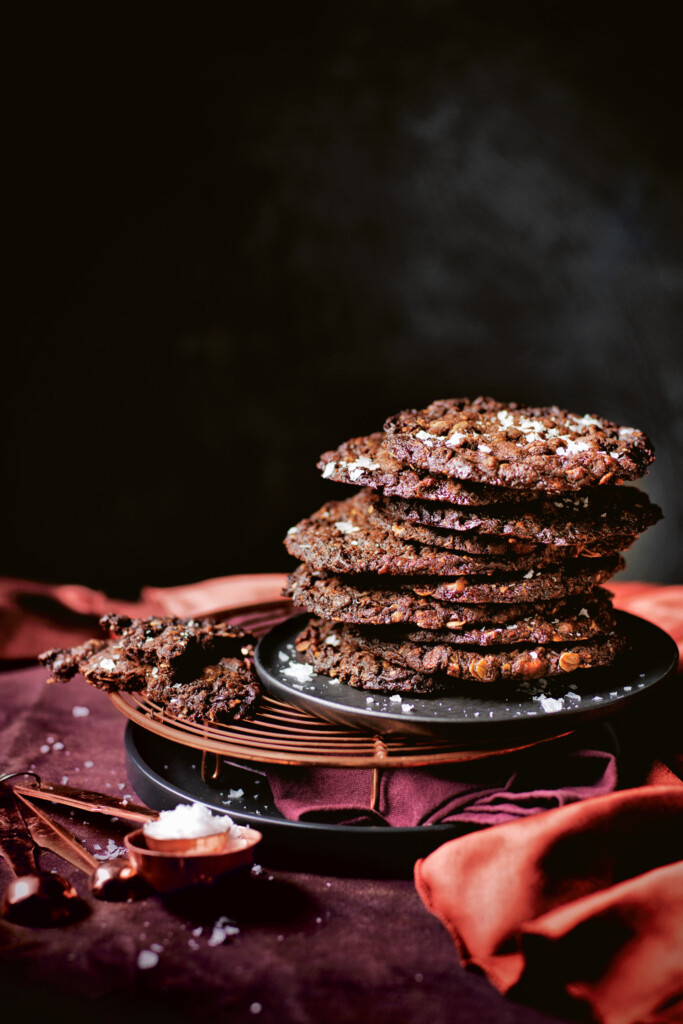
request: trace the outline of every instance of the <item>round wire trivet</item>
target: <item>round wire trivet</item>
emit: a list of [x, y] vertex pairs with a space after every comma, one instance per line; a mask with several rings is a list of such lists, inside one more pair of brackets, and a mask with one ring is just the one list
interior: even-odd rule
[[[522, 750], [556, 738], [550, 737], [500, 749], [499, 745], [484, 745], [473, 750], [459, 749], [452, 741], [418, 737], [382, 736], [327, 722], [263, 693], [253, 717], [244, 721], [194, 723], [172, 716], [139, 693], [115, 693], [110, 695], [114, 707], [136, 724], [171, 741], [203, 751], [202, 776], [216, 779], [220, 771], [220, 758], [282, 764], [356, 768], [393, 768], [470, 761]], [[292, 614], [292, 602], [283, 600], [231, 609], [223, 616], [259, 637]], [[214, 754], [218, 758], [212, 767], [207, 765], [206, 754]]]

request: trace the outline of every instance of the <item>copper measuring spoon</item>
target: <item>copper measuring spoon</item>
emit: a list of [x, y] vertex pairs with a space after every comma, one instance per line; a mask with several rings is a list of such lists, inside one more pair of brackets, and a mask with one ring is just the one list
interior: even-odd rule
[[64, 924], [83, 916], [86, 906], [70, 883], [58, 873], [42, 871], [39, 867], [36, 855], [37, 849], [21, 814], [11, 789], [6, 784], [0, 784], [0, 853], [8, 863], [15, 876], [4, 892], [0, 906], [0, 914], [14, 923], [35, 927], [46, 927]]
[[147, 886], [127, 857], [117, 857], [102, 863], [85, 849], [74, 834], [56, 822], [44, 811], [36, 806], [24, 796], [15, 794], [25, 822], [34, 841], [42, 848], [50, 850], [86, 874], [92, 895], [99, 899], [112, 902], [130, 902], [148, 894]]

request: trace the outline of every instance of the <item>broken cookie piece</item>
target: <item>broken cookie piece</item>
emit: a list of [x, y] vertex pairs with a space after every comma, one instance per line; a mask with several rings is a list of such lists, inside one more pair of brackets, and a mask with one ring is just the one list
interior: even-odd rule
[[66, 682], [79, 672], [92, 685], [109, 692], [141, 692], [173, 716], [195, 722], [220, 718], [240, 719], [249, 713], [259, 696], [259, 685], [249, 658], [253, 638], [238, 626], [206, 619], [182, 619], [171, 617], [136, 619], [115, 615], [105, 615], [99, 623], [113, 635], [110, 640], [94, 639], [72, 649], [47, 651], [39, 656], [39, 662], [51, 671], [49, 682]]

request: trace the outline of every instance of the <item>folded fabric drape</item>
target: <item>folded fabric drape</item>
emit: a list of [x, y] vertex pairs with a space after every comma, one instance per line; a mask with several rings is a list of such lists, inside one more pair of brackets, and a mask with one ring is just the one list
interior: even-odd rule
[[370, 769], [308, 768], [269, 766], [267, 773], [276, 806], [290, 820], [362, 825], [415, 826], [458, 822], [480, 827], [510, 821], [595, 795], [611, 792], [616, 786], [617, 770], [612, 738], [609, 729], [597, 728], [581, 731], [568, 742], [559, 741], [516, 755], [441, 766], [381, 770], [377, 809], [371, 807], [372, 778]]
[[463, 965], [484, 973], [503, 994], [558, 1013], [575, 1015], [581, 1007], [593, 1020], [609, 1024], [634, 1024], [681, 1020], [683, 993], [683, 785], [642, 788], [613, 793], [450, 841], [416, 864], [415, 881], [422, 900], [450, 931]]

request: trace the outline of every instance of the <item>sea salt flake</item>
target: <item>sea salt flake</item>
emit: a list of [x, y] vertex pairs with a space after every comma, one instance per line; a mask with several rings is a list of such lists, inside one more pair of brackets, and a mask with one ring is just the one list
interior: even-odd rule
[[540, 705], [543, 711], [547, 713], [553, 713], [562, 710], [564, 706], [564, 702], [563, 698], [554, 698], [542, 695], [538, 699]]
[[53, 750], [60, 751], [64, 749], [64, 743], [59, 741], [58, 741], [53, 744]]
[[315, 674], [312, 667], [309, 665], [297, 663], [293, 663], [288, 667], [282, 670], [283, 674], [301, 683], [310, 682], [313, 678]]
[[325, 467], [322, 474], [323, 478], [327, 479], [333, 475], [336, 469], [336, 462], [328, 462]]
[[257, 1015], [261, 1013], [263, 1008], [261, 1003], [255, 1002], [249, 1005], [249, 1012], [254, 1015]]
[[138, 954], [137, 961], [137, 965], [139, 969], [144, 970], [155, 967], [159, 961], [159, 957], [158, 953], [151, 949], [149, 950], [143, 950]]
[[380, 468], [379, 463], [373, 461], [366, 456], [360, 455], [355, 461], [348, 464], [348, 470], [350, 478], [354, 482], [358, 480], [363, 474], [364, 470], [375, 470]]
[[485, 444], [478, 444], [477, 449], [482, 452], [486, 453], [490, 453], [492, 451], [491, 447]]
[[534, 574], [534, 570], [532, 569], [525, 574], [523, 578], [528, 579], [529, 579], [533, 578]]
[[426, 431], [422, 430], [416, 432], [415, 437], [423, 442], [425, 446], [429, 447], [435, 442], [435, 436]]
[[227, 938], [239, 934], [241, 930], [229, 918], [222, 916], [216, 922], [213, 927], [212, 933], [207, 941], [208, 945], [213, 947], [223, 944]]
[[42, 753], [46, 753], [50, 752], [50, 746], [47, 744], [43, 744], [40, 748], [40, 752]]
[[244, 795], [244, 790], [241, 788], [237, 789], [230, 789], [228, 795], [229, 799], [241, 799]]
[[72, 715], [76, 718], [80, 718], [89, 716], [90, 712], [89, 708], [82, 706], [74, 706], [72, 709]]
[[414, 705], [406, 703], [402, 703], [401, 708], [402, 712], [409, 712], [413, 710], [414, 706]]
[[339, 637], [335, 634], [331, 634], [325, 639], [324, 643], [333, 647], [339, 647], [341, 642]]
[[91, 760], [87, 760], [89, 761], [84, 762], [84, 767], [89, 768], [95, 767], [94, 766], [94, 762]]
[[158, 943], [150, 943], [150, 949], [154, 952], [159, 954], [164, 951], [164, 947]]
[[352, 523], [347, 521], [342, 520], [334, 523], [335, 528], [342, 534], [348, 534], [352, 533], [359, 532], [360, 528]]
[[402, 699], [400, 695], [396, 694], [394, 695], [393, 695], [389, 698], [391, 702], [396, 703], [400, 703]]
[[454, 431], [445, 442], [445, 445], [451, 447], [459, 447], [466, 438], [466, 434], [456, 431]]

